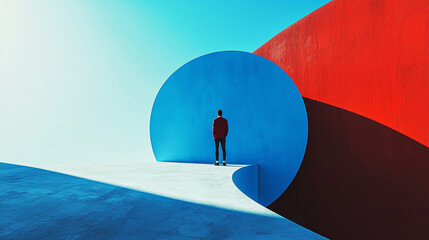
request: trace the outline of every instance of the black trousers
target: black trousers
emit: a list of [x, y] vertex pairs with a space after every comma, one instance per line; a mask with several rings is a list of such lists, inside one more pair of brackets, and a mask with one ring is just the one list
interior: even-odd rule
[[215, 138], [215, 144], [216, 150], [215, 155], [216, 153], [216, 161], [220, 160], [219, 159], [219, 141], [221, 144], [223, 155], [223, 161], [227, 160], [226, 159], [226, 152], [225, 145], [226, 139], [224, 138]]

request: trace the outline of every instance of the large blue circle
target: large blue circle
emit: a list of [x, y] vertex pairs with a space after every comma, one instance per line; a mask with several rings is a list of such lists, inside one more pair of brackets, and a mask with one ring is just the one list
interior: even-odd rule
[[188, 62], [171, 75], [161, 88], [153, 105], [150, 123], [150, 134], [153, 151], [157, 161], [187, 162], [198, 163], [215, 163], [215, 149], [212, 131], [213, 120], [217, 115], [217, 110], [221, 108], [229, 124], [229, 133], [226, 139], [227, 163], [246, 164], [254, 163], [258, 165], [258, 196], [256, 200], [262, 205], [267, 206], [280, 196], [288, 186], [294, 177], [302, 161], [307, 142], [308, 126], [305, 106], [302, 98], [296, 86], [292, 80], [282, 69], [272, 62], [262, 57], [251, 53], [235, 51], [223, 51], [205, 55]]

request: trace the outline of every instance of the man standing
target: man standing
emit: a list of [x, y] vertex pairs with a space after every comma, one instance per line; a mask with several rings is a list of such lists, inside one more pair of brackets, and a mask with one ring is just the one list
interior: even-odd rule
[[226, 166], [226, 161], [225, 163], [226, 157], [226, 152], [225, 147], [226, 137], [228, 133], [228, 123], [226, 119], [222, 117], [222, 110], [218, 110], [218, 116], [213, 122], [213, 134], [215, 142], [216, 152], [215, 151], [216, 157], [216, 161], [215, 165], [218, 166], [219, 164], [219, 141], [221, 144], [223, 155], [223, 166]]

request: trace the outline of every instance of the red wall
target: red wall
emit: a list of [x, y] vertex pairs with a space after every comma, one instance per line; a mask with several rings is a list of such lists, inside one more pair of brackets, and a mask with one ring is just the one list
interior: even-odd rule
[[254, 52], [271, 60], [283, 68], [294, 80], [303, 96], [353, 112], [371, 119], [398, 131], [423, 144], [429, 146], [429, 45], [429, 0], [334, 0], [283, 31]]
[[295, 82], [304, 98], [309, 118], [309, 138], [304, 160], [297, 175], [287, 190], [269, 208], [298, 223], [329, 238], [344, 239], [429, 239], [429, 49], [429, 0], [358, 0], [334, 0], [283, 31], [254, 52], [271, 60], [284, 69]]

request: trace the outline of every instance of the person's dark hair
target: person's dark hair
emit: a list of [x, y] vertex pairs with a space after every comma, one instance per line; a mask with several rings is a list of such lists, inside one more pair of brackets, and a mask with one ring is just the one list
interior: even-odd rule
[[218, 110], [218, 116], [222, 116], [222, 110]]

